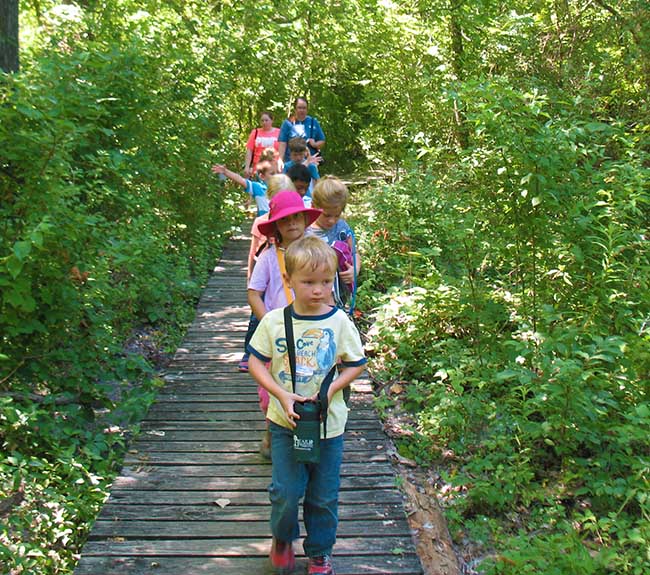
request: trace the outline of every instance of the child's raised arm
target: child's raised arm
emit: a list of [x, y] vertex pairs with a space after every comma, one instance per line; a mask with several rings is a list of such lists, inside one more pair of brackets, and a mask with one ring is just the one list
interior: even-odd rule
[[226, 177], [244, 187], [248, 186], [247, 185], [246, 180], [240, 175], [228, 169], [223, 165], [215, 164], [212, 168], [213, 173], [226, 175]]
[[249, 250], [247, 268], [247, 283], [250, 279], [251, 275], [255, 261], [255, 256], [263, 241], [255, 234], [251, 234], [251, 242]]

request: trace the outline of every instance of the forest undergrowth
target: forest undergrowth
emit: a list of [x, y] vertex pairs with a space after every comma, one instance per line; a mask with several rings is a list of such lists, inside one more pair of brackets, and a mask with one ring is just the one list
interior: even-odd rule
[[431, 470], [460, 558], [473, 573], [646, 573], [650, 568], [649, 432], [650, 428], [650, 348], [648, 283], [650, 268], [647, 233], [649, 221], [647, 127], [583, 120], [575, 108], [549, 101], [543, 94], [519, 93], [506, 86], [484, 83], [466, 88], [477, 112], [468, 117], [475, 144], [450, 161], [444, 149], [428, 149], [428, 166], [357, 198], [355, 225], [365, 257], [359, 302], [369, 326], [367, 346], [373, 377], [380, 383], [376, 403], [396, 441], [401, 455]]
[[72, 572], [79, 551], [107, 494], [111, 481], [122, 465], [125, 448], [161, 384], [156, 371], [179, 343], [220, 248], [240, 218], [239, 199], [207, 176], [213, 152], [211, 134], [205, 132], [215, 108], [203, 105], [193, 86], [198, 69], [184, 74], [186, 85], [178, 81], [174, 69], [152, 75], [161, 59], [136, 41], [119, 47], [98, 40], [90, 44], [80, 38], [75, 22], [58, 30], [60, 35], [31, 66], [27, 58], [21, 74], [1, 77], [0, 86], [0, 318], [0, 524], [0, 572], [50, 575]]

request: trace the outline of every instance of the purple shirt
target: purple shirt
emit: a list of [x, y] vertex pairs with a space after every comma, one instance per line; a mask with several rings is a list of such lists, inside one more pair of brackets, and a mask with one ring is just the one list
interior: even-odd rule
[[276, 246], [273, 245], [259, 256], [254, 268], [247, 288], [264, 293], [264, 304], [267, 312], [280, 307], [285, 307], [289, 304], [285, 295], [283, 283], [276, 252]]

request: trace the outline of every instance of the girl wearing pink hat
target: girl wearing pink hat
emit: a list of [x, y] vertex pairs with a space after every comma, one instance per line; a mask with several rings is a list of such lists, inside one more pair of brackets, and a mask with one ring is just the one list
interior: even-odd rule
[[306, 228], [316, 221], [323, 211], [318, 209], [305, 207], [301, 196], [295, 191], [283, 190], [274, 196], [270, 203], [269, 217], [267, 221], [259, 223], [258, 228], [261, 233], [276, 240], [274, 245], [261, 255], [254, 269], [248, 284], [248, 301], [254, 314], [260, 319], [270, 310], [288, 305], [293, 298], [290, 288], [283, 282], [284, 252], [289, 245], [303, 236]]
[[[293, 242], [303, 237], [306, 229], [320, 217], [322, 211], [314, 208], [306, 208], [302, 197], [295, 191], [284, 190], [279, 192], [271, 199], [268, 221], [258, 223], [258, 229], [262, 234], [275, 239], [275, 243], [260, 255], [251, 275], [248, 285], [248, 301], [254, 315], [260, 320], [268, 311], [286, 306], [293, 301], [293, 293], [285, 279], [284, 252]], [[260, 403], [264, 413], [268, 404], [268, 392], [260, 388]], [[268, 430], [262, 441], [261, 452], [266, 455], [269, 451]]]

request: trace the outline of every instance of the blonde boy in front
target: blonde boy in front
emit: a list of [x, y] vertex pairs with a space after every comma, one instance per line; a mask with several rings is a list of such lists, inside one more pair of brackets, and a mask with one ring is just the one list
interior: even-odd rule
[[[292, 542], [299, 537], [298, 513], [300, 500], [304, 497], [303, 512], [306, 535], [303, 546], [308, 559], [308, 575], [334, 575], [331, 556], [336, 537], [341, 463], [343, 455], [343, 439], [348, 413], [342, 390], [362, 373], [366, 361], [358, 331], [343, 311], [328, 304], [338, 263], [336, 254], [326, 243], [316, 237], [306, 237], [292, 243], [286, 252], [286, 279], [294, 291], [295, 297], [291, 310], [296, 349], [296, 390], [292, 388], [282, 307], [269, 311], [263, 318], [250, 343], [249, 373], [271, 394], [267, 417], [270, 421], [272, 460], [272, 481], [270, 487], [272, 545], [270, 555], [272, 566], [280, 572], [288, 572], [296, 566]], [[318, 464], [297, 463], [293, 453], [293, 430], [299, 417], [294, 410], [294, 403], [316, 398], [324, 377], [340, 359], [341, 363], [338, 374], [328, 390], [327, 438], [323, 437], [323, 427], [321, 423], [321, 457]], [[270, 361], [269, 371], [264, 365]]]

